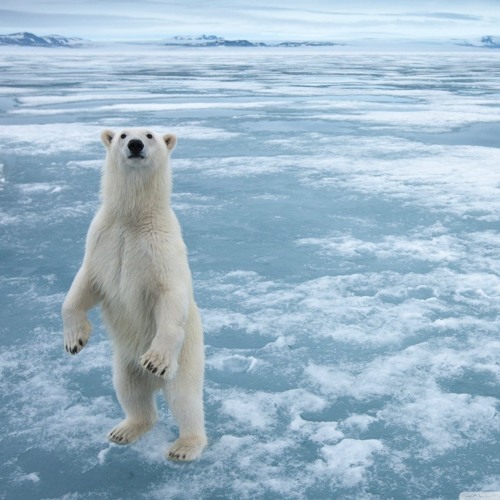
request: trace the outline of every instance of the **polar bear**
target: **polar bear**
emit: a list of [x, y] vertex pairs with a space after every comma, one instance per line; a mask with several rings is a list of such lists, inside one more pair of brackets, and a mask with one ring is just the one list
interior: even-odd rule
[[199, 457], [207, 442], [204, 426], [203, 394], [204, 362], [203, 332], [198, 309], [193, 297], [191, 274], [179, 223], [170, 206], [171, 185], [170, 154], [176, 144], [176, 137], [171, 134], [161, 136], [149, 130], [133, 128], [116, 133], [105, 129], [100, 137], [107, 151], [101, 186], [101, 205], [89, 227], [83, 262], [62, 305], [65, 350], [71, 354], [77, 354], [89, 340], [91, 329], [86, 312], [99, 303], [113, 344], [113, 380], [118, 399], [127, 417], [107, 435], [112, 442], [120, 444], [131, 443], [152, 427], [157, 419], [154, 391], [162, 390], [179, 428], [179, 437], [168, 451], [168, 457], [175, 460], [192, 460]]

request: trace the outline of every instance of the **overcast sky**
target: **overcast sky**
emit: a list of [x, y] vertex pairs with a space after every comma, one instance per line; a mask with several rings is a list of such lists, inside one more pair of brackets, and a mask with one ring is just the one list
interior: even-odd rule
[[240, 37], [255, 40], [281, 39], [296, 40], [333, 40], [366, 37], [392, 38], [396, 37], [423, 38], [475, 38], [485, 35], [500, 35], [500, 0], [349, 0], [345, 1], [325, 0], [140, 0], [2, 0], [0, 10], [0, 33], [4, 34], [22, 31], [30, 31], [40, 35], [55, 34], [80, 37], [96, 40], [155, 40], [180, 35], [214, 34], [228, 38]]

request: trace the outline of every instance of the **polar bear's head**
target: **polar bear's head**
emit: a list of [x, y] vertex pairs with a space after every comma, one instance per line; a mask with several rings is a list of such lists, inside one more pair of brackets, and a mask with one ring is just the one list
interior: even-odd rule
[[101, 139], [106, 148], [113, 163], [132, 168], [142, 168], [148, 166], [162, 165], [167, 161], [170, 153], [174, 148], [177, 140], [175, 135], [171, 134], [167, 134], [162, 136], [144, 128], [131, 128], [116, 133], [110, 130], [104, 130], [101, 134]]

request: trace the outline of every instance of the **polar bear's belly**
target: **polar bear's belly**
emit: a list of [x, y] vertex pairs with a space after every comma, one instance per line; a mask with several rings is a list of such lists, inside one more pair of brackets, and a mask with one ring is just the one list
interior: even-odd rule
[[155, 333], [154, 305], [156, 301], [155, 290], [155, 282], [153, 257], [142, 241], [119, 230], [110, 230], [108, 235], [100, 237], [96, 245], [94, 268], [95, 281], [101, 293], [102, 299], [102, 308], [105, 320], [109, 327], [111, 335], [120, 340], [119, 344], [128, 347], [132, 355], [142, 354], [148, 348]]

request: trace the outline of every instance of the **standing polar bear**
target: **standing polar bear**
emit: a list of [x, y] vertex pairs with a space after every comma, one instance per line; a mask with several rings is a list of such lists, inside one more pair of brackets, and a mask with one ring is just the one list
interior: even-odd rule
[[204, 428], [203, 394], [204, 360], [203, 333], [198, 309], [193, 297], [191, 274], [179, 223], [170, 206], [172, 180], [168, 159], [176, 143], [176, 136], [169, 134], [162, 136], [145, 129], [130, 129], [117, 133], [106, 129], [101, 135], [107, 153], [101, 188], [102, 203], [89, 228], [83, 262], [65, 299], [62, 309], [65, 350], [74, 355], [86, 345], [92, 329], [85, 313], [99, 303], [114, 346], [113, 380], [117, 395], [126, 417], [107, 437], [118, 445], [131, 443], [152, 427], [157, 419], [154, 392], [161, 389], [164, 393], [174, 418], [178, 423], [180, 436], [168, 451], [168, 457], [177, 460], [192, 460], [199, 457], [207, 441]]

